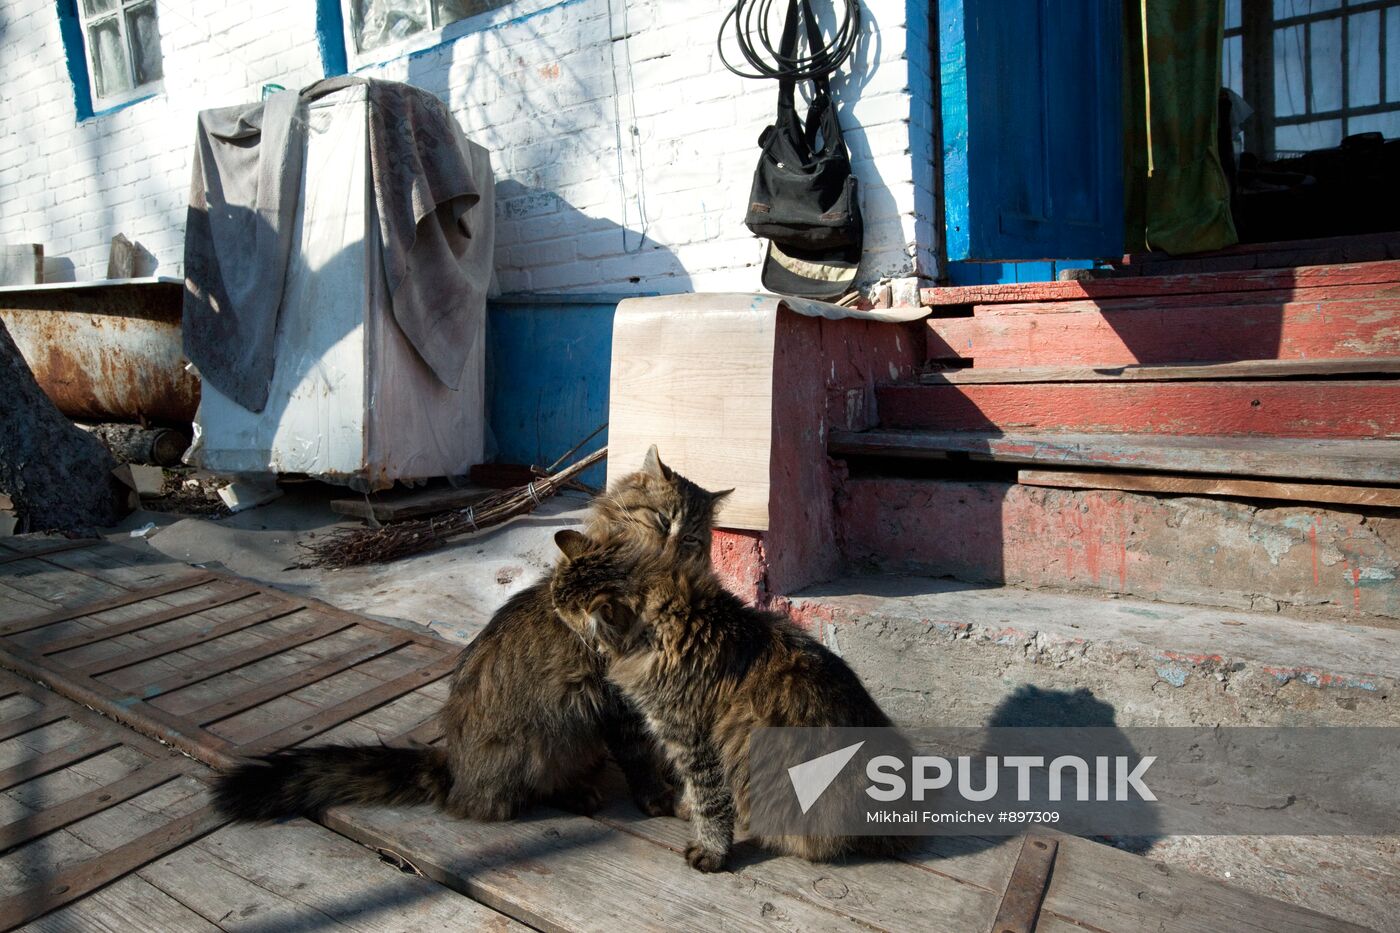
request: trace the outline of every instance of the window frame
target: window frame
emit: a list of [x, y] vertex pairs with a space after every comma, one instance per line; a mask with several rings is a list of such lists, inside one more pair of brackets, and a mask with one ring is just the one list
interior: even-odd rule
[[[114, 0], [114, 9], [90, 16], [85, 11], [84, 0], [74, 0], [73, 8], [85, 63], [89, 97], [94, 115], [121, 108], [156, 95], [164, 91], [164, 50], [158, 46], [161, 56], [161, 77], [144, 83], [136, 83], [136, 65], [127, 23], [127, 13], [130, 8], [141, 5], [147, 0]], [[97, 72], [88, 29], [90, 24], [113, 18], [117, 23], [120, 40], [126, 56], [125, 62], [133, 87], [116, 94], [99, 95], [96, 78]], [[150, 0], [151, 5], [159, 23], [159, 2]]]
[[[360, 52], [355, 36], [351, 5], [354, 0], [333, 0], [339, 7], [341, 22], [341, 37], [345, 50], [347, 71], [353, 72], [424, 52], [438, 46], [450, 43], [469, 34], [488, 29], [508, 21], [526, 18], [559, 5], [562, 0], [504, 0], [501, 6], [414, 34], [401, 41]], [[433, 0], [424, 0], [428, 6], [430, 16], [436, 17]]]

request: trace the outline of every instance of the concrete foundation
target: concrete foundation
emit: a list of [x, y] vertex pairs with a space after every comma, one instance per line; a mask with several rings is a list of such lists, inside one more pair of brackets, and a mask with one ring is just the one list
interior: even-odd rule
[[1162, 601], [1261, 610], [1297, 610], [1332, 619], [1400, 618], [1400, 519], [1391, 512], [1252, 503], [1232, 500], [1141, 495], [1116, 491], [1051, 489], [990, 482], [957, 482], [898, 479], [851, 479], [837, 499], [844, 553], [853, 566], [1028, 587], [1053, 587], [1131, 595]]

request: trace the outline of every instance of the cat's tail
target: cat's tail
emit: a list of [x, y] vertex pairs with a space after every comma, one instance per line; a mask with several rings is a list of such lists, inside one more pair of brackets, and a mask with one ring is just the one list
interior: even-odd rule
[[444, 750], [433, 748], [395, 748], [384, 746], [323, 746], [285, 750], [242, 763], [217, 777], [214, 796], [217, 807], [226, 816], [239, 821], [268, 821], [297, 816], [318, 816], [331, 806], [350, 804], [393, 806], [423, 804], [443, 806], [453, 783]]

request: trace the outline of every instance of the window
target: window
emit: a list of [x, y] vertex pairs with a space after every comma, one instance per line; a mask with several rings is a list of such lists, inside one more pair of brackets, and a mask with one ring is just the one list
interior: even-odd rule
[[1283, 154], [1337, 146], [1346, 135], [1378, 130], [1388, 138], [1400, 138], [1400, 0], [1227, 0], [1222, 83], [1241, 94], [1255, 109], [1255, 116], [1245, 123], [1247, 148], [1262, 154]]
[[160, 81], [163, 74], [155, 0], [78, 0], [78, 10], [87, 62], [87, 71], [93, 103], [98, 107], [113, 106], [150, 93]]
[[344, 0], [348, 14], [347, 23], [354, 50], [361, 54], [375, 50], [407, 43], [415, 37], [436, 38], [434, 34], [451, 24], [506, 5], [511, 0]]

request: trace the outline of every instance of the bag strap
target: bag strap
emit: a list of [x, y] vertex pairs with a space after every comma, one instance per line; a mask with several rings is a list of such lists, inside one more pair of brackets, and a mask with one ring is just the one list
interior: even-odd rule
[[[780, 64], [789, 60], [795, 55], [797, 39], [797, 23], [799, 15], [798, 0], [789, 0], [788, 8], [778, 50]], [[779, 79], [778, 119], [781, 123], [786, 115], [796, 122], [796, 115], [794, 103], [795, 81], [787, 76]]]
[[[788, 125], [794, 136], [804, 142], [808, 152], [815, 154], [818, 130], [822, 132], [823, 150], [829, 153], [844, 143], [831, 101], [828, 77], [811, 77], [814, 92], [805, 120], [798, 119], [795, 103], [796, 80], [789, 78], [779, 78], [779, 97], [776, 123]], [[803, 21], [810, 49], [822, 49], [823, 45], [819, 26], [809, 0], [789, 0], [788, 8], [779, 47], [779, 58], [789, 60], [796, 55], [798, 22], [799, 18]], [[813, 62], [817, 67], [824, 63], [819, 57]]]

